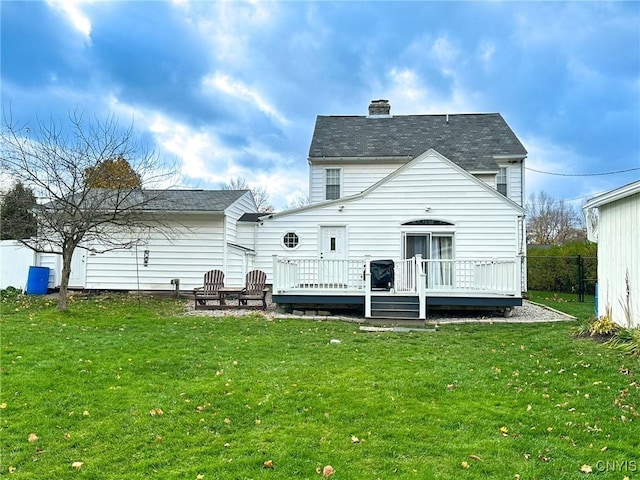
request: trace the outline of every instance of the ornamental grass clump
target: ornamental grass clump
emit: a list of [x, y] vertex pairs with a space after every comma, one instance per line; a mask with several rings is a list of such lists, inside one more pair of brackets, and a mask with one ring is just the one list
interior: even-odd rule
[[617, 330], [612, 338], [606, 344], [629, 355], [640, 355], [640, 327], [634, 328], [621, 328]]

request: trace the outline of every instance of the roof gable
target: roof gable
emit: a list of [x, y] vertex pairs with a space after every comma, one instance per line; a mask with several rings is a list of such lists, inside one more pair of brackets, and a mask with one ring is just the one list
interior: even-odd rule
[[497, 170], [497, 165], [494, 156], [506, 156], [523, 157], [528, 153], [499, 113], [495, 113], [483, 114], [415, 115], [406, 115], [382, 117], [378, 116], [318, 116], [317, 118], [309, 153], [310, 160], [347, 158], [363, 160], [380, 157], [413, 159], [429, 149], [434, 149], [467, 171], [486, 170]]
[[520, 214], [524, 214], [524, 209], [513, 201], [485, 183], [461, 167], [433, 149], [429, 149], [376, 183], [360, 193], [353, 195], [310, 205], [277, 213], [273, 213], [265, 214], [260, 217], [260, 221], [272, 218], [277, 218], [298, 213], [298, 212], [319, 209], [332, 205], [338, 205], [350, 203], [366, 197], [372, 194], [385, 185], [412, 168], [413, 166], [429, 157], [434, 157], [441, 161], [490, 195], [496, 198], [516, 211]]

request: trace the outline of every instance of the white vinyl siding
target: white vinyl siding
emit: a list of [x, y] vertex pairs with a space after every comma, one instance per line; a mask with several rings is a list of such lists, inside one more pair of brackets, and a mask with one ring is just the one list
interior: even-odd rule
[[239, 238], [238, 228], [238, 224], [237, 220], [246, 212], [258, 212], [251, 194], [247, 192], [235, 202], [225, 210], [226, 222], [226, 241], [236, 243], [242, 244]]
[[[172, 225], [177, 233], [170, 238], [152, 230], [145, 238], [145, 243], [130, 249], [87, 255], [86, 289], [143, 290], [172, 290], [171, 279], [179, 277], [181, 290], [190, 290], [201, 285], [204, 273], [215, 268], [224, 269], [225, 254], [223, 218], [221, 215], [204, 214], [190, 216], [188, 228], [183, 226], [185, 218], [176, 218]], [[148, 250], [148, 265], [144, 266], [145, 250]]]
[[[344, 164], [340, 166], [341, 174], [341, 197], [353, 195], [362, 192], [387, 176], [402, 165], [396, 163], [394, 164]], [[328, 167], [325, 165], [312, 164], [310, 168], [311, 181], [310, 196], [310, 204], [316, 204], [326, 200], [325, 195], [326, 180], [325, 179], [325, 172]]]
[[[494, 257], [513, 257], [518, 254], [518, 217], [522, 212], [486, 186], [454, 166], [438, 154], [431, 152], [422, 155], [411, 165], [364, 196], [352, 200], [345, 198], [343, 203], [330, 203], [275, 217], [258, 228], [260, 251], [256, 263], [271, 276], [273, 255], [303, 258], [317, 258], [321, 226], [347, 225], [347, 254], [349, 258], [362, 258], [369, 254], [375, 259], [401, 259], [403, 245], [402, 223], [422, 219], [437, 219], [455, 224], [455, 258]], [[282, 247], [281, 237], [287, 230], [295, 230], [300, 238], [300, 246], [293, 252]]]
[[626, 327], [626, 318], [622, 305], [626, 303], [627, 276], [631, 294], [631, 307], [635, 326], [640, 326], [640, 300], [639, 296], [640, 288], [640, 194], [635, 194], [598, 207], [599, 222], [598, 231], [598, 312], [600, 316], [605, 315], [607, 307], [612, 310], [613, 320]]
[[[500, 170], [494, 180], [496, 189], [520, 206], [523, 206], [524, 202], [523, 193], [523, 163], [520, 161], [516, 162], [499, 164]], [[506, 190], [501, 191], [501, 187]], [[500, 186], [504, 184], [504, 188]]]

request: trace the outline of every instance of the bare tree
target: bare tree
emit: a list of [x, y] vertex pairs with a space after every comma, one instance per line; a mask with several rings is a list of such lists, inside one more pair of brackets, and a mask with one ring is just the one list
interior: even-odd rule
[[299, 208], [310, 205], [310, 201], [309, 197], [300, 196], [296, 196], [295, 198], [291, 200], [285, 208], [285, 210], [289, 210]]
[[[62, 254], [62, 268], [58, 309], [66, 310], [68, 288], [72, 257], [77, 247], [99, 252], [130, 247], [136, 243], [139, 231], [153, 227], [162, 231], [163, 224], [162, 217], [151, 213], [153, 205], [162, 202], [166, 186], [177, 175], [175, 165], [162, 162], [156, 154], [135, 138], [132, 125], [122, 129], [113, 115], [103, 120], [94, 119], [86, 120], [81, 113], [73, 112], [69, 115], [69, 124], [64, 128], [53, 120], [47, 123], [39, 121], [34, 132], [26, 126], [16, 125], [11, 118], [4, 117], [0, 137], [0, 166], [10, 177], [31, 189], [39, 201], [34, 210], [39, 231], [36, 237], [20, 241], [36, 252]], [[132, 170], [141, 181], [140, 188], [119, 184], [104, 189], [100, 182], [88, 181], [91, 172], [102, 172], [106, 162], [126, 157]], [[144, 190], [142, 186], [162, 188]]]
[[220, 188], [224, 190], [250, 190], [254, 198], [258, 211], [266, 213], [274, 211], [274, 207], [271, 205], [269, 195], [265, 188], [261, 186], [251, 187], [247, 183], [246, 179], [242, 177], [237, 177], [239, 178], [232, 179], [227, 183], [220, 184]]
[[543, 191], [539, 192], [531, 194], [526, 204], [527, 218], [527, 227], [528, 243], [543, 245], [561, 245], [570, 241], [585, 240], [584, 220], [579, 210], [567, 204], [562, 200], [557, 200]]

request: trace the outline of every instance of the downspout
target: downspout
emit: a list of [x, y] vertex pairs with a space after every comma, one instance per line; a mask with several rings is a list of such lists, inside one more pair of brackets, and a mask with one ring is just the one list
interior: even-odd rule
[[526, 226], [525, 215], [519, 215], [518, 218], [518, 228], [520, 237], [519, 242], [519, 250], [518, 255], [520, 258], [520, 287], [521, 291], [520, 293], [528, 291], [527, 278], [527, 261], [526, 238]]
[[226, 209], [223, 213], [223, 271], [228, 273], [227, 257], [228, 259], [228, 249], [227, 240], [228, 242], [227, 221]]

